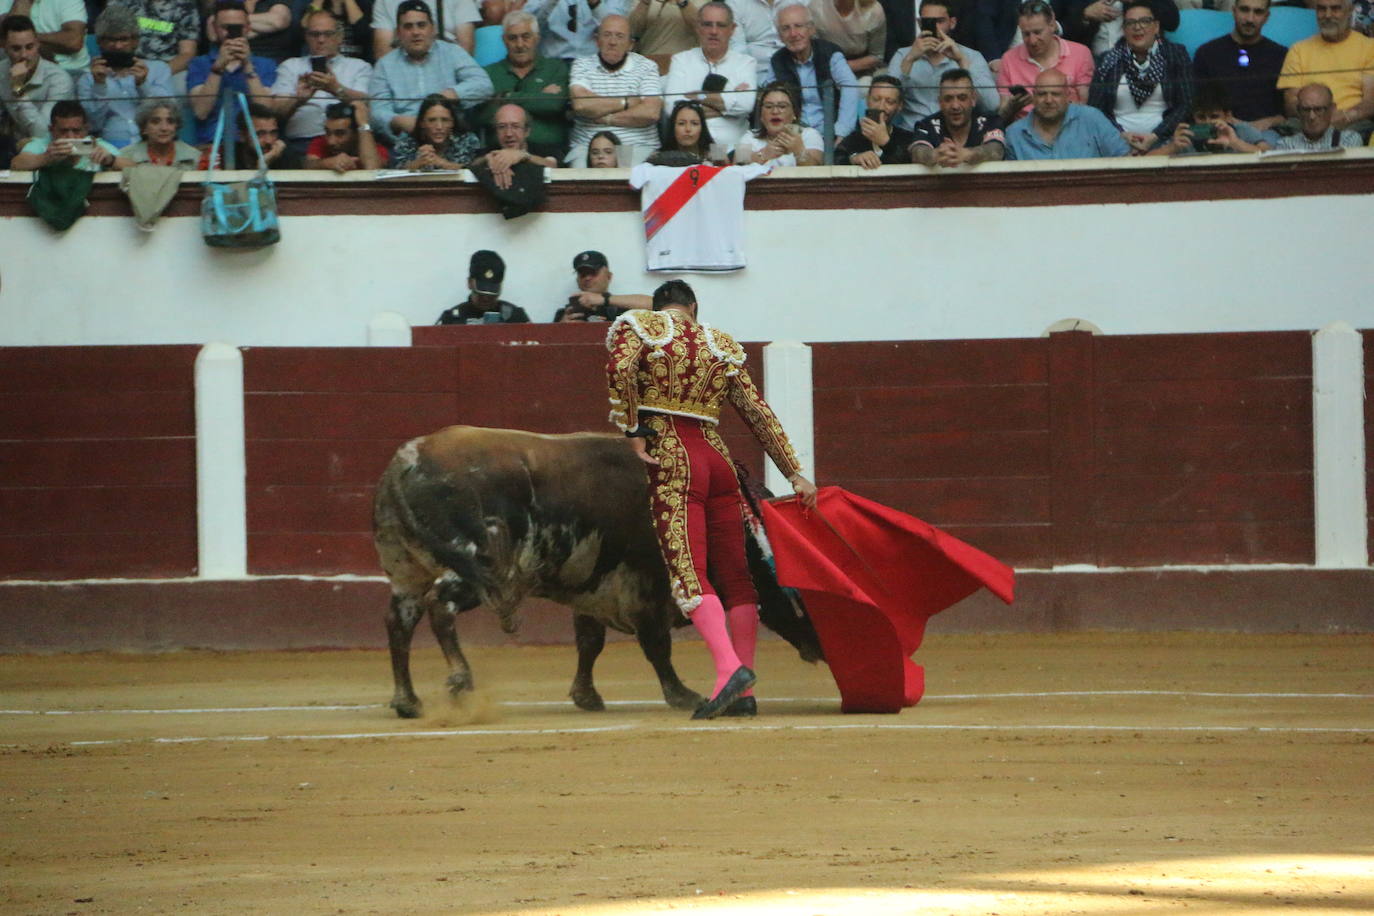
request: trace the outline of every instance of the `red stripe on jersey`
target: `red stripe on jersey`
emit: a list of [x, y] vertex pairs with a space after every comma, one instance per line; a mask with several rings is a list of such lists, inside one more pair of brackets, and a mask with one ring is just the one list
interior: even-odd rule
[[650, 240], [694, 197], [697, 192], [722, 171], [723, 167], [703, 165], [686, 168], [643, 213], [646, 236], [646, 240]]

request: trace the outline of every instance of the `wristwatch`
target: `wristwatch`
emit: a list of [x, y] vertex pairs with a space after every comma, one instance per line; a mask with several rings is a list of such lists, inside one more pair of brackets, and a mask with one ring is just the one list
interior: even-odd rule
[[367, 132], [373, 131], [369, 123], [365, 123], [357, 125], [357, 130]]

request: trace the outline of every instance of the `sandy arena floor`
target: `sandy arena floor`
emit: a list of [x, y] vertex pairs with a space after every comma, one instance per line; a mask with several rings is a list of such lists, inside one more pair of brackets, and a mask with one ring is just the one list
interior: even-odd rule
[[[437, 650], [420, 651], [414, 666], [427, 717], [403, 722], [382, 706], [391, 694], [385, 653], [358, 652], [7, 657], [0, 661], [0, 910], [9, 913], [500, 913], [901, 914], [1374, 913], [1374, 641], [1367, 637], [1173, 635], [931, 636], [917, 658], [927, 667], [927, 699], [898, 716], [842, 716], [826, 669], [807, 666], [779, 642], [763, 647], [758, 720], [693, 723], [659, 703], [651, 672], [632, 643], [612, 644], [600, 663], [598, 685], [612, 708], [601, 714], [578, 712], [564, 697], [574, 664], [572, 648], [501, 648], [469, 652], [482, 694], [461, 708], [446, 702]], [[683, 678], [701, 690], [710, 667], [699, 643], [676, 647]]]

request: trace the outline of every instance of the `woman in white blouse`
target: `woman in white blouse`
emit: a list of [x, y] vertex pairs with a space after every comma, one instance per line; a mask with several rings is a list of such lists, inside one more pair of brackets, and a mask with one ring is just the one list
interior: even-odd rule
[[758, 128], [742, 136], [736, 149], [734, 161], [738, 164], [775, 162], [779, 166], [812, 166], [822, 164], [824, 143], [818, 131], [801, 125], [799, 117], [800, 106], [797, 90], [789, 84], [774, 82], [760, 88], [753, 119]]

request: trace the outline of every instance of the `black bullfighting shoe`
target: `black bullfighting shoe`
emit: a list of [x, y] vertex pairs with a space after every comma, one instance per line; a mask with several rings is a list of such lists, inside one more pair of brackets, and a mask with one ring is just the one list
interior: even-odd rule
[[756, 698], [752, 696], [741, 696], [729, 705], [722, 713], [722, 717], [757, 717], [757, 707]]
[[756, 675], [748, 667], [740, 666], [730, 677], [719, 693], [699, 706], [690, 717], [695, 720], [713, 719], [721, 715], [746, 690], [753, 686], [756, 681]]

